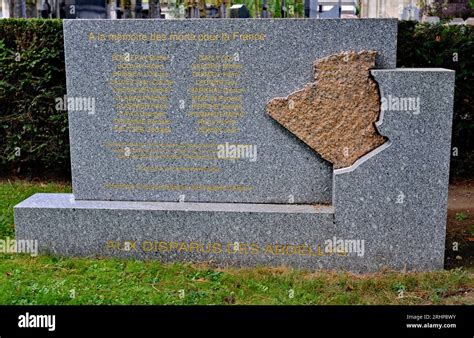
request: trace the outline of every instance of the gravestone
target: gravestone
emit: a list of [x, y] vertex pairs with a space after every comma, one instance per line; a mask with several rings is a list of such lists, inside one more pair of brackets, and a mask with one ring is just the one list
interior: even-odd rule
[[440, 23], [440, 18], [437, 16], [428, 16], [423, 19], [423, 22], [431, 24], [436, 24]]
[[409, 6], [404, 7], [401, 15], [401, 19], [403, 20], [420, 21], [420, 11], [418, 7], [411, 5], [407, 5]]
[[[289, 20], [239, 21], [201, 20], [197, 22], [169, 21], [157, 25], [151, 21], [65, 21], [65, 42], [68, 96], [94, 99], [94, 111], [71, 111], [69, 116], [73, 185], [75, 199], [96, 200], [224, 202], [253, 203], [286, 203], [292, 194], [295, 203], [330, 203], [332, 196], [332, 166], [302, 142], [291, 137], [285, 129], [278, 128], [265, 113], [265, 104], [274, 97], [283, 96], [296, 90], [313, 77], [312, 63], [317, 59], [342, 50], [378, 50], [380, 55], [377, 68], [395, 67], [395, 26], [391, 20], [367, 21], [351, 20], [344, 24], [334, 21]], [[368, 29], [375, 31], [370, 39], [362, 39], [359, 34]], [[330, 33], [338, 28], [341, 34], [330, 44]], [[133, 38], [152, 39], [148, 41], [126, 41]], [[233, 160], [233, 149], [242, 153]]]
[[443, 268], [454, 76], [454, 72], [443, 69], [395, 69], [397, 21], [392, 19], [346, 20], [200, 20], [64, 20], [67, 97], [57, 99], [68, 104], [73, 194], [37, 194], [14, 207], [17, 239], [37, 239], [40, 251], [64, 255], [154, 258], [166, 261], [211, 261], [221, 265], [255, 266], [260, 265], [375, 271], [382, 268], [428, 270]]
[[452, 18], [452, 20], [447, 24], [452, 25], [461, 25], [465, 24], [464, 20], [462, 19], [464, 18]]
[[470, 26], [474, 25], [474, 17], [470, 17], [466, 19], [465, 24], [468, 25], [472, 25]]
[[337, 3], [336, 5], [334, 5], [328, 10], [323, 11], [319, 12], [319, 18], [322, 19], [329, 19], [340, 18], [342, 9]]

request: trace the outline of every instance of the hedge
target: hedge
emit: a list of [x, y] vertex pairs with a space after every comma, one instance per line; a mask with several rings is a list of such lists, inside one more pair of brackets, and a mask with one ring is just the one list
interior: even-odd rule
[[[55, 110], [55, 98], [65, 96], [65, 76], [62, 25], [61, 20], [21, 19], [2, 19], [0, 26], [0, 177], [12, 175], [44, 178], [51, 175], [61, 178], [70, 179], [70, 168], [67, 119], [67, 112]], [[470, 26], [453, 26], [418, 24], [411, 22], [399, 22], [397, 67], [442, 67], [456, 70], [455, 109], [453, 131], [453, 147], [457, 148], [458, 156], [452, 156], [451, 171], [455, 177], [474, 177], [473, 133], [474, 129], [473, 115], [474, 39], [474, 28]], [[453, 61], [454, 53], [458, 53], [458, 61]]]
[[43, 176], [50, 174], [59, 175], [63, 178], [68, 178], [70, 174], [67, 116], [67, 112], [55, 110], [55, 98], [64, 96], [66, 88], [63, 43], [62, 24], [61, 20], [16, 19], [0, 19], [0, 176], [14, 175]]

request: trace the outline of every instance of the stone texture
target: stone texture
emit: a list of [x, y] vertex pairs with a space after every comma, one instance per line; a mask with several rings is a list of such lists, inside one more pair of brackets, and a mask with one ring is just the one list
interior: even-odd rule
[[[213, 262], [221, 266], [278, 266], [285, 265], [299, 268], [318, 269], [343, 269], [358, 272], [377, 271], [386, 268], [398, 270], [435, 270], [443, 267], [454, 79], [454, 72], [442, 69], [424, 70], [399, 69], [395, 70], [373, 70], [372, 74], [378, 83], [382, 97], [419, 97], [419, 112], [407, 111], [384, 111], [377, 123], [380, 132], [388, 137], [389, 142], [359, 159], [352, 167], [334, 170], [334, 206], [290, 205], [225, 203], [198, 203], [91, 201], [75, 200], [73, 194], [36, 194], [14, 208], [17, 239], [38, 239], [40, 251], [65, 255], [131, 257], [146, 259], [151, 258], [169, 261]], [[324, 242], [332, 237], [365, 241], [364, 256], [329, 254], [324, 253]]]
[[266, 108], [269, 115], [308, 145], [336, 168], [349, 167], [358, 159], [384, 143], [386, 139], [377, 132], [375, 125], [380, 113], [380, 99], [376, 82], [370, 77], [370, 69], [375, 68], [376, 51], [362, 51], [358, 52], [341, 52], [316, 61], [314, 65], [314, 82], [305, 85], [304, 89], [295, 92], [284, 98], [275, 98], [268, 103]]
[[15, 218], [17, 225], [16, 239], [37, 238], [40, 252], [72, 256], [108, 256], [125, 258], [158, 259], [163, 261], [212, 262], [219, 265], [254, 266], [262, 265], [273, 266], [286, 265], [317, 268], [336, 265], [332, 263], [338, 259], [331, 255], [318, 255], [318, 246], [324, 245], [325, 237], [337, 233], [334, 223], [333, 207], [315, 207], [311, 206], [225, 203], [126, 202], [122, 201], [75, 201], [72, 194], [36, 194], [15, 207]]
[[[69, 111], [69, 118], [73, 189], [76, 199], [99, 200], [172, 201], [217, 202], [268, 203], [330, 203], [332, 199], [332, 166], [303, 142], [283, 128], [279, 128], [265, 112], [265, 104], [273, 98], [287, 95], [313, 80], [312, 64], [315, 60], [346, 50], [375, 50], [379, 52], [376, 63], [376, 68], [394, 68], [396, 60], [396, 38], [397, 24], [395, 19], [327, 20], [208, 20], [64, 20], [67, 90], [70, 97], [95, 97], [95, 115], [82, 111]], [[123, 98], [119, 99], [111, 86], [110, 80], [118, 80], [110, 74], [118, 65], [112, 61], [112, 54], [166, 55], [170, 61], [148, 63], [164, 66], [169, 75], [166, 79], [173, 81], [167, 96], [168, 107], [162, 111], [163, 117], [146, 116], [136, 117], [134, 111], [126, 111], [126, 116], [119, 116], [120, 109], [113, 107], [119, 103], [130, 104], [136, 102]], [[232, 66], [242, 66], [235, 86], [244, 89], [241, 114], [238, 118], [218, 116], [225, 110], [192, 109], [193, 102], [190, 90], [197, 82], [192, 76], [192, 68], [200, 55], [234, 55], [237, 51], [240, 59]], [[104, 36], [133, 33], [142, 34], [192, 34], [220, 35], [237, 33], [238, 38], [228, 41], [101, 41]], [[217, 145], [226, 144], [247, 144], [257, 146], [257, 161], [216, 159]], [[169, 127], [171, 131], [166, 133], [130, 132], [113, 132], [116, 120], [146, 127], [155, 122], [154, 128]], [[234, 123], [238, 130], [232, 133], [199, 132], [196, 126], [211, 123]], [[256, 34], [266, 34], [265, 40], [248, 40]], [[210, 117], [194, 116], [193, 112], [218, 114]], [[223, 86], [213, 85], [207, 87], [214, 89]], [[184, 100], [184, 108], [180, 108], [180, 100]], [[160, 85], [151, 89], [155, 90], [166, 86]], [[139, 73], [143, 74], [147, 69], [141, 69]]]
[[334, 207], [337, 227], [348, 236], [370, 239], [373, 244], [367, 247], [367, 254], [371, 257], [368, 268], [377, 269], [386, 266], [407, 270], [442, 269], [444, 260], [447, 207], [453, 102], [455, 72], [444, 69], [397, 69], [395, 70], [373, 70], [372, 73], [379, 86], [381, 98], [419, 98], [419, 112], [406, 110], [384, 110], [378, 125], [379, 132], [388, 138], [389, 142], [361, 159], [352, 168], [335, 170], [334, 183]]

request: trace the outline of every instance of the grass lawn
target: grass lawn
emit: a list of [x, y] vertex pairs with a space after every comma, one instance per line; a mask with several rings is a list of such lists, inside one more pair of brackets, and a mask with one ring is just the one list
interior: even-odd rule
[[[300, 271], [287, 268], [221, 269], [204, 265], [179, 264], [165, 264], [155, 261], [73, 258], [65, 258], [46, 256], [31, 257], [27, 255], [0, 254], [0, 304], [201, 304], [474, 304], [474, 274], [471, 269], [457, 268], [452, 270], [424, 273], [401, 273], [388, 271], [375, 274], [358, 275], [342, 272], [314, 272]], [[1, 181], [0, 186], [0, 238], [14, 237], [13, 206], [36, 192], [71, 192], [69, 184], [49, 183], [32, 183]]]

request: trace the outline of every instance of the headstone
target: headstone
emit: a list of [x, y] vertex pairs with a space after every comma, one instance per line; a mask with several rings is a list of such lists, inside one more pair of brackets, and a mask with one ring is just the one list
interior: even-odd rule
[[474, 25], [474, 17], [470, 17], [466, 19], [465, 24], [468, 25]]
[[402, 20], [419, 21], [420, 19], [420, 12], [419, 8], [415, 6], [410, 5], [403, 8], [403, 11], [401, 16]]
[[319, 7], [318, 0], [305, 0], [304, 3], [304, 5], [305, 17], [310, 18], [318, 18], [319, 11]]
[[430, 270], [443, 268], [454, 79], [454, 72], [444, 69], [395, 69], [397, 20], [219, 20], [160, 21], [154, 20], [65, 20], [64, 24], [68, 98], [73, 184], [73, 194], [36, 194], [15, 207], [16, 239], [38, 239], [39, 251], [64, 255], [129, 257], [170, 261], [211, 261], [221, 265], [254, 266], [289, 266], [313, 269], [342, 269], [360, 272], [375, 271], [385, 268], [404, 270]]
[[341, 14], [341, 7], [340, 9], [339, 5], [333, 5], [329, 10], [321, 11], [319, 14], [319, 18], [322, 19], [331, 19], [340, 18]]
[[454, 18], [447, 24], [452, 25], [462, 25], [464, 24], [464, 20], [461, 18]]
[[[312, 62], [341, 50], [378, 50], [380, 55], [376, 66], [380, 68], [395, 67], [395, 40], [396, 28], [391, 20], [371, 21], [368, 26], [365, 21], [350, 20], [342, 26], [337, 20], [319, 21], [306, 20], [222, 21], [207, 20], [190, 23], [179, 21], [166, 21], [158, 26], [153, 20], [140, 22], [78, 21], [64, 22], [68, 95], [72, 98], [83, 98], [90, 107], [81, 111], [70, 110], [69, 118], [73, 183], [76, 199], [98, 200], [157, 201], [222, 202], [261, 203], [286, 203], [291, 194], [295, 203], [330, 203], [332, 196], [332, 167], [304, 143], [288, 134], [285, 129], [275, 128], [274, 121], [265, 114], [265, 104], [273, 98], [290, 94], [313, 77]], [[373, 33], [370, 38], [360, 39], [360, 32], [377, 29], [385, 33]], [[150, 41], [126, 41], [131, 38], [155, 39]], [[336, 29], [340, 32], [335, 38], [330, 37]]]
[[440, 23], [440, 18], [436, 16], [428, 16], [424, 18], [423, 22], [431, 24], [436, 24]]
[[185, 16], [185, 8], [183, 4], [180, 4], [178, 8], [179, 19], [180, 18], [184, 18]]

